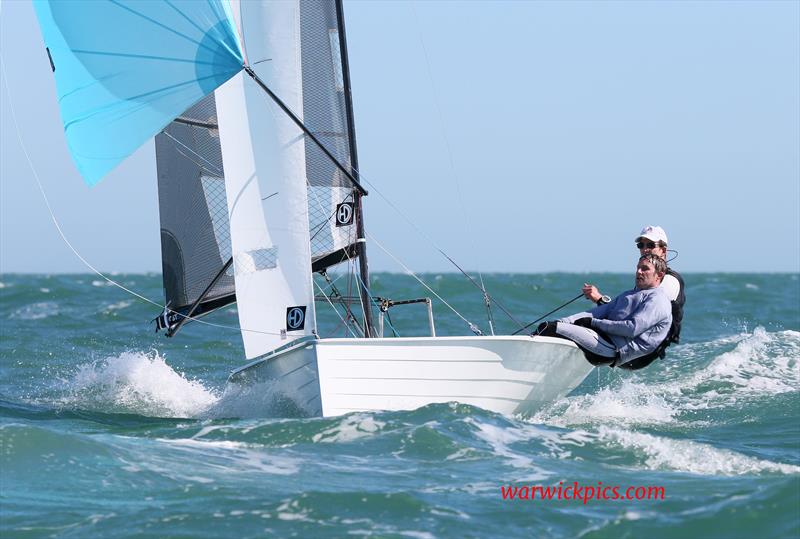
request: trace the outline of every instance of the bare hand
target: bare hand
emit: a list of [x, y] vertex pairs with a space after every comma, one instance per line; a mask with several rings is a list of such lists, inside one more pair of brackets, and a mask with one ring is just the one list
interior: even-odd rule
[[596, 286], [586, 283], [583, 284], [582, 291], [585, 298], [595, 303], [601, 299], [602, 295]]

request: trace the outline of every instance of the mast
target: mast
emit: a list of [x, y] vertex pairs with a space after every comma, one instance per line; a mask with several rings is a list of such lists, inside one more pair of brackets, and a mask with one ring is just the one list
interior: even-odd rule
[[[364, 327], [365, 337], [370, 337], [374, 334], [372, 311], [369, 274], [365, 239], [363, 208], [362, 204], [363, 194], [361, 190], [354, 190], [354, 205], [356, 221], [356, 231], [357, 235], [356, 250], [359, 260], [359, 267], [360, 277], [363, 285], [359, 288], [364, 311]], [[360, 181], [356, 145], [349, 66], [346, 41], [344, 17], [342, 0], [335, 0], [340, 47], [344, 88], [345, 103], [347, 111], [349, 145], [351, 156], [351, 169], [354, 176]]]

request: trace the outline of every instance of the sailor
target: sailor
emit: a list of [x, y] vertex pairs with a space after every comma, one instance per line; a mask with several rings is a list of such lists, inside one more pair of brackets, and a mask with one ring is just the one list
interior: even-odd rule
[[[664, 348], [673, 343], [679, 343], [685, 298], [684, 289], [684, 281], [681, 275], [668, 266], [667, 271], [661, 285], [665, 290], [671, 303], [672, 311], [672, 325], [668, 339], [665, 344]], [[657, 255], [666, 260], [668, 242], [666, 233], [662, 227], [647, 225], [634, 240], [641, 255], [652, 253]], [[597, 304], [601, 305], [610, 301], [610, 297], [602, 294], [594, 285], [586, 283], [582, 289], [585, 297]]]
[[672, 321], [671, 306], [665, 288], [661, 285], [667, 269], [665, 260], [654, 253], [647, 253], [640, 257], [637, 265], [635, 277], [636, 286], [606, 303], [600, 305], [587, 312], [581, 312], [554, 322], [543, 322], [535, 334], [570, 339], [578, 345], [592, 364], [627, 368], [639, 358], [651, 356], [667, 338]]

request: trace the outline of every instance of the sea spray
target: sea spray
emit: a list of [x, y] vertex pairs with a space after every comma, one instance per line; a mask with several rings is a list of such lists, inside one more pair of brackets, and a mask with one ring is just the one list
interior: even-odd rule
[[115, 356], [80, 365], [72, 378], [64, 381], [63, 395], [60, 399], [61, 406], [116, 413], [131, 413], [156, 417], [195, 417], [214, 404], [219, 398], [214, 392], [205, 388], [201, 382], [187, 379], [184, 375], [174, 370], [157, 351], [147, 353], [131, 351]]

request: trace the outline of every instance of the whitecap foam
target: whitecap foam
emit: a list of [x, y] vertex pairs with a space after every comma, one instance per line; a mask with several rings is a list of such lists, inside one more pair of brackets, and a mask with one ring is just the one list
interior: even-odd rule
[[147, 354], [140, 352], [126, 352], [117, 356], [81, 365], [72, 379], [66, 381], [67, 395], [60, 400], [65, 405], [115, 413], [131, 413], [159, 417], [194, 417], [206, 410], [219, 399], [214, 392], [204, 387], [200, 382], [187, 379], [185, 375], [174, 370], [157, 351]]
[[676, 416], [681, 413], [680, 405], [662, 392], [659, 387], [640, 382], [624, 380], [614, 387], [603, 387], [597, 393], [564, 399], [552, 407], [541, 412], [532, 418], [532, 422], [554, 422], [560, 425], [601, 422], [612, 422], [624, 424], [662, 424], [676, 422]]
[[362, 413], [356, 413], [345, 417], [336, 425], [316, 434], [312, 438], [314, 442], [321, 443], [327, 443], [348, 442], [373, 435], [385, 426], [385, 422], [377, 420], [370, 414]]
[[693, 381], [696, 386], [709, 381], [733, 385], [737, 394], [758, 395], [790, 392], [800, 390], [800, 332], [789, 330], [772, 333], [767, 332], [763, 327], [758, 327], [749, 335], [744, 335], [733, 350], [716, 357], [707, 368], [695, 375]]
[[560, 457], [569, 457], [569, 452], [561, 449], [561, 441], [557, 435], [539, 427], [528, 425], [517, 427], [498, 426], [478, 421], [471, 418], [465, 418], [464, 421], [477, 427], [476, 437], [488, 443], [495, 455], [502, 457], [514, 468], [527, 469], [530, 473], [524, 477], [514, 476], [521, 481], [540, 481], [546, 479], [553, 474], [535, 465], [531, 457], [516, 451], [509, 446], [513, 443], [535, 439], [543, 443], [553, 452], [558, 453]]
[[57, 304], [53, 302], [40, 302], [24, 306], [11, 313], [9, 317], [13, 319], [30, 320], [38, 320], [58, 315], [59, 313], [59, 309]]
[[224, 472], [232, 469], [242, 473], [257, 472], [275, 475], [293, 475], [300, 471], [303, 463], [302, 459], [264, 452], [262, 446], [241, 442], [222, 440], [201, 440], [193, 439], [159, 439], [158, 441], [168, 445], [173, 449], [191, 454], [189, 461], [202, 461], [204, 469], [207, 473], [212, 474], [216, 471]]
[[106, 313], [111, 313], [111, 312], [124, 309], [132, 305], [133, 301], [131, 300], [124, 300], [116, 303], [112, 303], [104, 307], [103, 312]]
[[[790, 330], [770, 333], [760, 327], [749, 333], [718, 339], [709, 343], [700, 343], [682, 346], [671, 353], [679, 357], [676, 361], [657, 365], [636, 373], [611, 371], [611, 381], [593, 393], [566, 397], [530, 418], [533, 423], [548, 423], [561, 426], [591, 423], [614, 423], [625, 426], [636, 424], [648, 425], [686, 423], [685, 414], [693, 411], [733, 407], [739, 409], [749, 401], [769, 397], [776, 394], [800, 390], [800, 332]], [[732, 347], [731, 351], [719, 353], [719, 349]], [[653, 379], [651, 372], [657, 372], [658, 379]], [[713, 359], [705, 365], [710, 355]]]
[[771, 473], [800, 474], [800, 466], [778, 463], [747, 456], [730, 450], [717, 448], [707, 444], [686, 440], [675, 439], [615, 428], [601, 427], [597, 435], [599, 441], [613, 444], [642, 453], [645, 457], [645, 467], [654, 470], [672, 470], [702, 475], [738, 475], [758, 473]]

